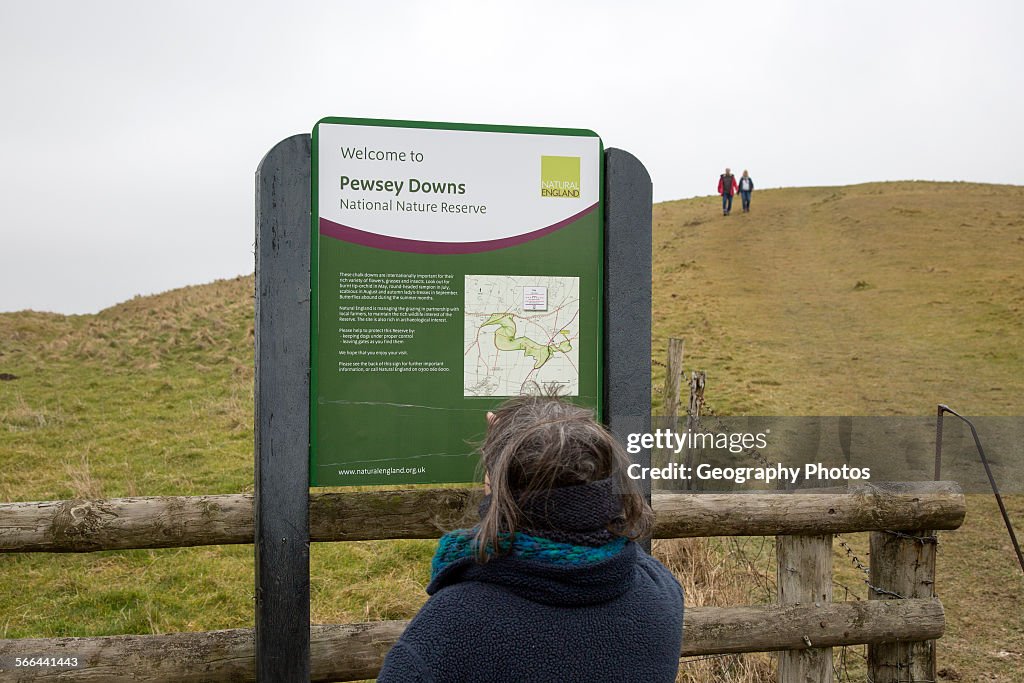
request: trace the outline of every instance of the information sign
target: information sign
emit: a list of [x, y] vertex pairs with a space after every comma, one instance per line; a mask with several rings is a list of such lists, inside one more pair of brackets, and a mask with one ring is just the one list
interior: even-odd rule
[[311, 486], [470, 482], [475, 471], [474, 442], [483, 436], [486, 413], [508, 397], [551, 390], [600, 412], [603, 251], [602, 148], [600, 137], [588, 130], [325, 118], [313, 130], [311, 401]]

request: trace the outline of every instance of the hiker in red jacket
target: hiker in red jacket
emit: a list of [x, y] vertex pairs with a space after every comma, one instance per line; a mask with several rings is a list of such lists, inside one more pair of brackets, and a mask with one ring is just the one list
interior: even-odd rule
[[723, 217], [730, 214], [733, 196], [737, 192], [738, 188], [735, 176], [732, 175], [730, 169], [726, 168], [724, 173], [720, 176], [718, 187], [718, 192], [722, 197]]

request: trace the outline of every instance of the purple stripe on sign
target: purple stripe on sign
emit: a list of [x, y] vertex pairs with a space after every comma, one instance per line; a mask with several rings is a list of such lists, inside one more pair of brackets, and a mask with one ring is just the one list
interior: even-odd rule
[[336, 239], [365, 246], [392, 251], [428, 254], [464, 254], [484, 252], [518, 245], [550, 234], [574, 222], [590, 213], [597, 207], [597, 202], [582, 211], [552, 225], [519, 235], [491, 240], [468, 242], [441, 242], [418, 240], [382, 235], [343, 225], [324, 218], [319, 219], [319, 234]]

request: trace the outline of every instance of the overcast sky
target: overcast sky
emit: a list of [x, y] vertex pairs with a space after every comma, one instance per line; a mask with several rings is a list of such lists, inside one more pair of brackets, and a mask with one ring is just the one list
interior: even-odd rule
[[0, 311], [31, 309], [73, 313], [94, 312], [128, 298], [253, 271], [253, 173], [263, 154], [280, 139], [309, 129], [325, 115], [592, 128], [611, 146], [631, 150], [649, 167], [657, 201], [712, 194], [722, 167], [748, 168], [759, 187], [822, 185], [901, 179], [935, 179], [1024, 184], [1023, 2], [572, 2], [164, 2], [37, 1], [0, 3], [0, 146], [4, 152], [0, 175]]

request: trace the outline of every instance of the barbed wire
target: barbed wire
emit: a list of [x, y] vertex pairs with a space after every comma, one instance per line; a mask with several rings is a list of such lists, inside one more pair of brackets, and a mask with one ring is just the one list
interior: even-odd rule
[[[732, 430], [726, 425], [722, 417], [715, 410], [713, 406], [701, 393], [697, 398], [697, 415], [692, 415], [690, 409], [686, 408], [686, 417], [691, 426], [705, 433], [720, 433], [731, 434]], [[870, 583], [870, 565], [863, 561], [841, 535], [835, 534], [836, 541], [850, 559], [851, 563], [864, 574], [864, 584], [877, 595], [883, 595], [899, 599], [906, 599], [903, 595]], [[938, 536], [915, 536], [905, 532], [892, 529], [883, 529], [883, 532], [896, 538], [923, 544], [939, 544]], [[740, 454], [748, 457], [765, 467], [771, 467], [766, 456], [753, 446], [742, 450]], [[655, 358], [651, 358], [652, 364], [664, 368], [668, 366]]]
[[863, 582], [873, 591], [879, 595], [886, 595], [900, 599], [907, 599], [902, 595], [876, 586], [870, 582], [870, 567], [862, 561], [851, 547], [840, 534], [834, 534], [837, 543], [844, 550], [854, 566], [865, 574], [867, 578], [863, 578]]
[[870, 570], [869, 566], [864, 564], [856, 554], [852, 548], [843, 538], [840, 534], [835, 534], [834, 537], [839, 545], [843, 548], [853, 565], [867, 575], [870, 575]]
[[939, 541], [937, 535], [923, 536], [917, 536], [898, 531], [890, 530], [882, 530], [886, 533], [895, 537], [907, 540], [912, 540], [922, 545], [927, 544], [933, 544], [938, 545]]
[[[699, 409], [703, 409], [706, 415], [714, 420], [714, 424], [713, 429], [708, 429], [700, 414], [693, 416], [695, 425], [701, 429], [703, 433], [712, 433], [716, 432], [727, 434], [732, 434], [731, 430], [727, 427], [722, 418], [704, 398], [700, 395], [699, 400]], [[760, 450], [752, 447], [746, 447], [741, 452], [766, 467], [770, 467], [770, 464]], [[690, 411], [687, 407], [687, 417], [690, 418]]]
[[[697, 397], [696, 416], [687, 407], [686, 414], [688, 424], [704, 433], [718, 433], [733, 434], [722, 418], [706, 400], [701, 392]], [[853, 566], [864, 574], [863, 581], [870, 591], [879, 596], [886, 596], [897, 599], [908, 599], [904, 595], [882, 588], [871, 583], [870, 578], [870, 565], [861, 560], [852, 547], [840, 534], [836, 533], [833, 537], [846, 554]], [[834, 667], [834, 674], [838, 683], [851, 680], [847, 660], [847, 653], [850, 649], [863, 659], [867, 661], [867, 655], [861, 652], [854, 646], [843, 646], [839, 648], [838, 665]], [[882, 532], [900, 539], [913, 541], [921, 545], [930, 544], [938, 546], [939, 540], [937, 535], [916, 535], [894, 530], [882, 530]], [[758, 448], [745, 448], [740, 452], [766, 467], [771, 467], [767, 459]], [[684, 663], [735, 655], [709, 655], [680, 660]], [[753, 567], [753, 563], [737, 544], [736, 549], [750, 571]], [[851, 594], [850, 588], [832, 578], [832, 583], [844, 589], [847, 601]], [[765, 572], [763, 587], [770, 597], [770, 579]], [[652, 365], [668, 369], [667, 364], [652, 358]], [[763, 578], [761, 572], [756, 572], [757, 579]], [[861, 598], [854, 593], [853, 598], [859, 602]], [[936, 683], [933, 681], [919, 681], [918, 683]], [[911, 658], [908, 651], [907, 667]]]

